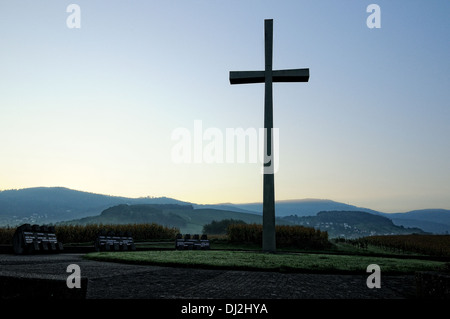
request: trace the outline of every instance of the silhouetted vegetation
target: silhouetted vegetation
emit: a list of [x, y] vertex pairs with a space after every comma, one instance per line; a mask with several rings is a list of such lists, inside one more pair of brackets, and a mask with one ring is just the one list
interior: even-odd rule
[[373, 236], [362, 238], [369, 243], [367, 244], [378, 246], [388, 250], [397, 250], [405, 252], [413, 252], [427, 255], [438, 256], [450, 256], [450, 235], [431, 235], [413, 234], [411, 235], [403, 235], [381, 236]]
[[84, 225], [64, 225], [55, 227], [56, 233], [58, 240], [64, 243], [78, 243], [94, 241], [101, 230], [111, 231], [116, 233], [121, 232], [130, 232], [134, 240], [136, 240], [175, 239], [177, 233], [179, 233], [179, 229], [175, 228], [170, 228], [153, 223], [151, 224], [131, 224], [109, 225], [100, 225], [96, 224]]
[[439, 235], [417, 234], [412, 234], [408, 235], [394, 235], [372, 236], [354, 239], [336, 238], [333, 240], [337, 243], [346, 243], [360, 249], [368, 249], [369, 245], [381, 248], [383, 250], [388, 252], [409, 253], [416, 253], [433, 256], [443, 256], [450, 257], [450, 235]]
[[[321, 249], [330, 248], [331, 244], [329, 241], [327, 232], [317, 230], [313, 228], [300, 226], [286, 226], [276, 225], [276, 240], [277, 246], [284, 247], [288, 246], [303, 249]], [[262, 244], [262, 225], [258, 224], [230, 224], [227, 230], [228, 239], [232, 242]]]
[[[166, 227], [154, 223], [152, 224], [132, 224], [110, 225], [93, 224], [85, 225], [60, 225], [55, 227], [55, 232], [58, 240], [64, 244], [75, 243], [84, 243], [93, 242], [99, 234], [101, 230], [110, 231], [117, 233], [122, 232], [122, 233], [129, 232], [131, 233], [134, 240], [171, 240], [175, 239], [176, 234], [179, 233], [179, 229]], [[0, 244], [10, 245], [16, 228], [6, 228], [0, 228]]]
[[3, 227], [1, 228], [0, 229], [0, 244], [7, 245], [11, 244], [14, 233], [16, 229], [16, 228], [7, 227]]
[[219, 235], [226, 234], [228, 226], [234, 224], [246, 224], [246, 222], [242, 220], [228, 219], [223, 219], [225, 220], [216, 221], [214, 220], [210, 223], [203, 226], [203, 234], [215, 234]]

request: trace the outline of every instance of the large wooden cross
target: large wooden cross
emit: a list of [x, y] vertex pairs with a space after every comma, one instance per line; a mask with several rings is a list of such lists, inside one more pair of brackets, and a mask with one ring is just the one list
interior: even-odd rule
[[273, 151], [272, 137], [273, 121], [273, 107], [272, 82], [309, 82], [309, 69], [272, 70], [273, 44], [273, 20], [268, 18], [265, 22], [265, 71], [231, 71], [229, 78], [231, 84], [265, 83], [264, 118], [265, 137], [264, 152], [264, 159], [263, 204], [263, 238], [262, 247], [263, 251], [272, 252], [276, 252], [275, 219], [275, 202], [274, 179], [274, 165], [272, 153]]

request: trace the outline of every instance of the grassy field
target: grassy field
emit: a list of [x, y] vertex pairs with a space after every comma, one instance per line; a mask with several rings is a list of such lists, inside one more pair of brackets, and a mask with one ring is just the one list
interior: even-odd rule
[[[292, 253], [308, 253], [312, 252], [317, 253], [334, 254], [357, 255], [391, 257], [402, 256], [411, 258], [415, 256], [420, 257], [426, 257], [429, 255], [421, 254], [416, 252], [392, 250], [373, 245], [369, 245], [363, 249], [347, 243], [336, 243], [329, 249], [315, 250], [303, 250], [293, 247], [277, 247], [277, 252]], [[225, 235], [214, 235], [209, 236], [212, 249], [217, 250], [249, 251], [261, 251], [261, 245], [249, 243], [231, 243], [227, 240]], [[175, 246], [173, 241], [155, 241], [151, 242], [149, 241], [141, 242], [137, 241], [136, 246], [141, 249], [157, 250], [174, 249]]]
[[296, 253], [286, 253], [268, 254], [259, 252], [239, 251], [178, 251], [174, 250], [164, 251], [154, 251], [116, 252], [99, 252], [87, 254], [85, 258], [104, 261], [119, 262], [136, 264], [201, 268], [218, 269], [250, 270], [271, 271], [317, 273], [354, 273], [365, 274], [368, 265], [373, 264], [379, 265], [383, 274], [412, 274], [416, 271], [435, 270], [443, 270], [446, 266], [444, 262], [412, 259], [405, 259], [369, 256]]

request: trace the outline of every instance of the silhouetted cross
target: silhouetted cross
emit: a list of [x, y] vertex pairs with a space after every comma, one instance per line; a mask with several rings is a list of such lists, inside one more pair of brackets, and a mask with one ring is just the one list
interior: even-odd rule
[[309, 82], [309, 69], [272, 70], [273, 44], [273, 20], [268, 18], [265, 22], [265, 71], [231, 71], [229, 76], [231, 84], [265, 83], [264, 118], [265, 137], [264, 152], [264, 172], [263, 195], [263, 235], [262, 250], [270, 252], [276, 252], [275, 227], [275, 203], [274, 180], [274, 165], [272, 153], [273, 149], [272, 140], [273, 118], [273, 107], [272, 82]]

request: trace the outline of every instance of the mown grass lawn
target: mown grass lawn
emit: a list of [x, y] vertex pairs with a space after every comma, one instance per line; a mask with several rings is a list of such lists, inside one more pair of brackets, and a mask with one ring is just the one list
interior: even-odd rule
[[304, 253], [290, 254], [283, 253], [271, 254], [256, 252], [230, 251], [175, 251], [146, 251], [124, 252], [99, 252], [86, 254], [84, 258], [96, 260], [137, 264], [199, 268], [249, 270], [295, 272], [324, 273], [355, 273], [366, 274], [367, 266], [371, 264], [379, 265], [383, 274], [412, 274], [416, 271], [442, 270], [445, 263], [436, 261], [379, 257], [345, 255], [311, 254]]

